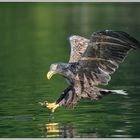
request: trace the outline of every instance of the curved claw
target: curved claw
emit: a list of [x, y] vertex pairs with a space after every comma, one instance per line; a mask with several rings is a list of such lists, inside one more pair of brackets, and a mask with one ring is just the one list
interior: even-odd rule
[[46, 107], [50, 110], [52, 111], [50, 112], [54, 112], [57, 107], [59, 107], [59, 104], [54, 103], [56, 102], [52, 103], [48, 103], [47, 101], [42, 102], [44, 103], [40, 102], [39, 103], [40, 105], [44, 107]]
[[55, 109], [60, 105], [55, 103], [55, 102], [53, 103], [48, 103], [46, 107], [50, 110], [52, 111], [50, 112], [54, 112], [55, 110]]

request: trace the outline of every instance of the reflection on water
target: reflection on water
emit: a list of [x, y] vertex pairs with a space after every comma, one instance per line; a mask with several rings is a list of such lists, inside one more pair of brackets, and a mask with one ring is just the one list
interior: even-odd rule
[[49, 114], [48, 122], [46, 124], [42, 124], [41, 126], [42, 136], [40, 137], [55, 138], [59, 138], [57, 137], [66, 138], [77, 138], [92, 137], [96, 138], [101, 136], [95, 131], [95, 130], [94, 128], [92, 133], [79, 133], [73, 122], [66, 123], [62, 122], [64, 123], [59, 123], [55, 122], [55, 118], [54, 114]]
[[63, 133], [58, 123], [47, 123], [49, 124], [45, 124], [44, 129], [44, 131], [48, 132], [47, 133], [45, 137], [63, 137], [62, 134]]
[[74, 130], [72, 126], [70, 125], [65, 125], [67, 126], [63, 125], [65, 126], [58, 124], [60, 123], [47, 123], [49, 124], [45, 124], [44, 129], [45, 132], [46, 130], [46, 136], [44, 137], [59, 137], [68, 138], [72, 138], [76, 135], [74, 135]]
[[58, 137], [67, 138], [77, 138], [88, 137], [92, 137], [96, 138], [100, 136], [95, 132], [94, 132], [91, 134], [86, 134], [86, 135], [78, 133], [74, 127], [71, 123], [67, 124], [62, 124], [64, 125], [57, 123], [48, 123], [46, 124], [45, 124], [43, 129], [42, 129], [44, 133], [43, 137], [54, 138]]
[[92, 32], [102, 29], [109, 29], [126, 31], [140, 41], [140, 20], [139, 16], [140, 10], [140, 4], [138, 3], [133, 4], [125, 3], [77, 3], [0, 3], [0, 100], [0, 137], [26, 138], [47, 137], [140, 137], [140, 92], [139, 94], [140, 86], [140, 51], [133, 51], [113, 76], [112, 80], [106, 88], [113, 89], [122, 89], [128, 91], [128, 96], [114, 95], [107, 96], [100, 100], [95, 102], [89, 101], [80, 101], [77, 106], [73, 109], [58, 108], [55, 113], [50, 115], [48, 110], [39, 106], [38, 103], [45, 100], [53, 102], [67, 85], [62, 77], [56, 75], [49, 81], [46, 80], [46, 73], [51, 63], [58, 62], [67, 62], [69, 58], [69, 54], [70, 50], [68, 46], [69, 44], [66, 38], [73, 34], [84, 36], [89, 38]]
[[50, 114], [48, 121], [48, 123], [44, 124], [41, 129], [43, 131], [43, 135], [42, 137], [54, 138], [57, 137], [68, 138], [72, 138], [77, 136], [76, 132], [72, 124], [70, 123], [66, 124], [62, 124], [60, 123], [54, 122], [54, 115], [52, 114]]

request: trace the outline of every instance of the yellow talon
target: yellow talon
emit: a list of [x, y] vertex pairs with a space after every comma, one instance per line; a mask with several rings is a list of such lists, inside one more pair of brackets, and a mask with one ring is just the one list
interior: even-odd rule
[[47, 101], [45, 101], [42, 103], [40, 102], [39, 104], [42, 106], [44, 106], [48, 108], [50, 110], [52, 111], [50, 112], [54, 112], [57, 107], [59, 107], [59, 104], [54, 103], [56, 102], [52, 103], [48, 103]]
[[53, 112], [55, 111], [55, 110], [59, 105], [60, 104], [52, 103], [48, 103], [46, 107]]

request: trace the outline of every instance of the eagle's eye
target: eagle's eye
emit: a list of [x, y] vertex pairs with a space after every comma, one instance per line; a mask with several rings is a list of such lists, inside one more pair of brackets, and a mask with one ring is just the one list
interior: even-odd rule
[[51, 70], [55, 71], [57, 69], [57, 65], [56, 64], [52, 64], [51, 66]]

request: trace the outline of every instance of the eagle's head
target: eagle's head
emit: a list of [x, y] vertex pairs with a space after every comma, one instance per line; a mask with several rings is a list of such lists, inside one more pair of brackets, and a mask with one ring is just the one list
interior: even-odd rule
[[56, 64], [51, 64], [49, 71], [47, 74], [47, 78], [50, 79], [51, 79], [51, 77], [55, 74], [60, 74], [64, 76], [65, 76], [65, 74], [69, 68], [69, 64], [63, 63], [54, 63]]

